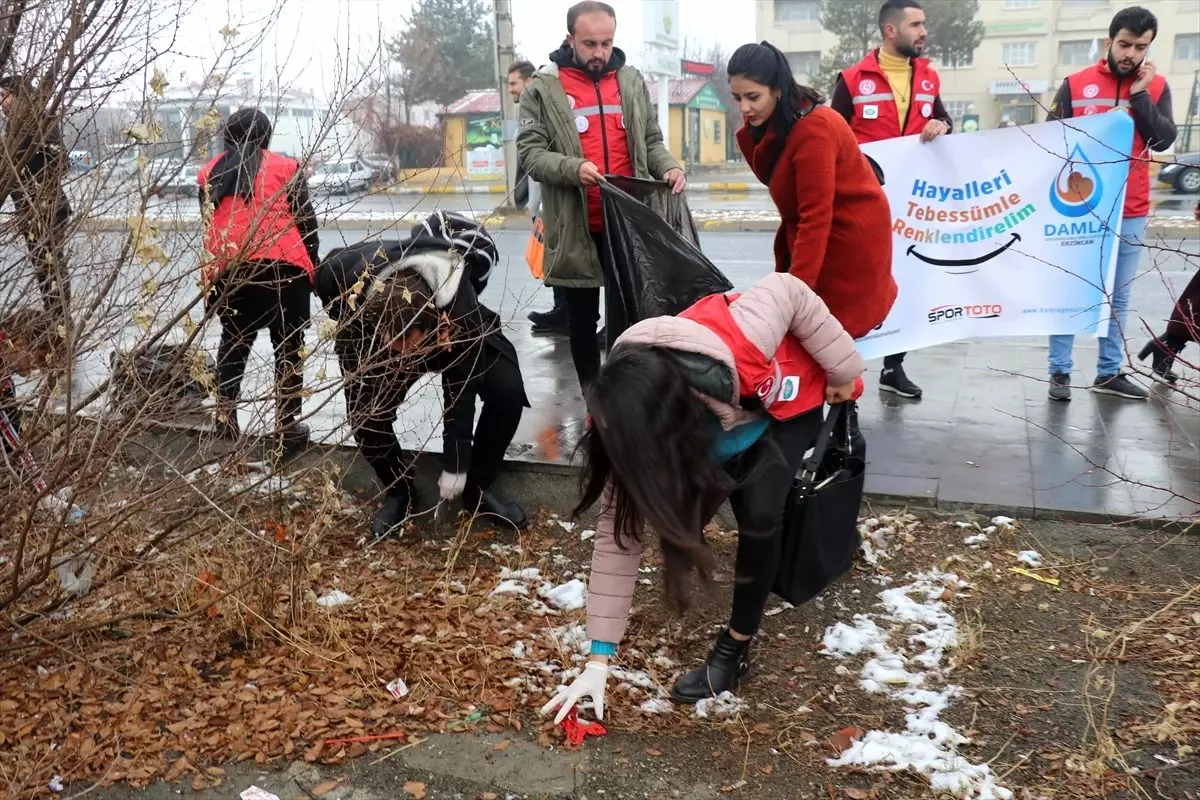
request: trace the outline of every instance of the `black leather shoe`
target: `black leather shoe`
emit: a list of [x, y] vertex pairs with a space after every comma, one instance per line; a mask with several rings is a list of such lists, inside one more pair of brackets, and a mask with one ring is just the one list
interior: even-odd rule
[[518, 529], [524, 529], [528, 523], [526, 515], [520, 506], [493, 489], [480, 490], [469, 487], [463, 496], [463, 507], [468, 515], [486, 516], [501, 520]]
[[373, 541], [377, 542], [399, 532], [400, 526], [409, 515], [412, 509], [413, 500], [411, 492], [406, 489], [402, 488], [389, 493], [386, 497], [382, 506], [375, 516], [372, 521], [371, 530]]
[[567, 332], [567, 313], [565, 308], [556, 307], [546, 312], [533, 311], [526, 316], [533, 324], [535, 332], [541, 330]]
[[717, 696], [725, 691], [732, 691], [749, 674], [750, 666], [748, 658], [750, 641], [737, 641], [726, 630], [721, 633], [704, 663], [681, 678], [672, 689], [670, 694], [672, 699], [683, 704], [694, 704], [703, 699]]

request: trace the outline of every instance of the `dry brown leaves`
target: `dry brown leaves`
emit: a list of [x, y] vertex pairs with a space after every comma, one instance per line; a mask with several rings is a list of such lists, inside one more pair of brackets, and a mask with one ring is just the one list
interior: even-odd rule
[[[562, 742], [558, 729], [532, 715], [560, 682], [555, 670], [570, 667], [569, 654], [554, 629], [583, 623], [583, 611], [535, 614], [530, 597], [491, 594], [503, 569], [538, 567], [546, 580], [559, 584], [582, 569], [581, 553], [569, 559], [558, 549], [570, 535], [554, 524], [522, 534], [473, 532], [447, 577], [448, 542], [409, 538], [363, 553], [344, 536], [333, 536], [302, 576], [303, 624], [289, 625], [292, 588], [277, 586], [266, 619], [241, 596], [226, 595], [234, 566], [215, 554], [185, 582], [189, 589], [178, 596], [181, 610], [220, 597], [206, 612], [178, 621], [122, 622], [118, 630], [76, 636], [58, 646], [16, 651], [0, 662], [0, 762], [4, 774], [29, 776], [18, 795], [44, 787], [51, 777], [142, 785], [158, 777], [191, 779], [198, 786], [219, 785], [223, 774], [209, 766], [250, 760], [264, 765], [281, 759], [334, 763], [400, 744], [416, 732], [519, 730], [537, 718], [545, 746]], [[49, 637], [88, 618], [87, 608], [104, 607], [108, 615], [148, 593], [163, 591], [146, 576], [88, 597], [73, 620], [41, 624], [38, 635]], [[637, 727], [679, 725], [672, 715], [643, 716], [635, 709], [648, 692], [624, 684], [613, 688], [609, 702]], [[352, 595], [356, 602], [327, 609], [314, 608], [310, 600], [333, 586]], [[384, 689], [387, 682], [402, 676], [411, 693], [398, 701]], [[632, 639], [630, 646], [652, 654], [657, 643]], [[656, 670], [654, 665], [627, 658], [629, 668]], [[267, 532], [275, 540], [282, 525]]]

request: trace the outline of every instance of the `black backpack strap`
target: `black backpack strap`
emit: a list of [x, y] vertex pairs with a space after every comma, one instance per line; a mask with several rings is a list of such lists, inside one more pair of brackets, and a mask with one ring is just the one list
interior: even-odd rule
[[812, 453], [802, 464], [797, 477], [801, 490], [811, 491], [817, 476], [817, 472], [825, 458], [835, 429], [841, 421], [845, 420], [845, 409], [846, 403], [839, 403], [832, 406], [822, 425], [815, 442]]

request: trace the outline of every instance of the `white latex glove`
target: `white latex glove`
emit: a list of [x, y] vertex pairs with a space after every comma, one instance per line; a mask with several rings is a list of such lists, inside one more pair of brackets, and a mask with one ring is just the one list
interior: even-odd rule
[[556, 707], [561, 705], [554, 721], [557, 726], [581, 698], [591, 697], [595, 708], [597, 719], [603, 720], [605, 690], [609, 669], [606, 664], [596, 661], [589, 661], [584, 670], [571, 684], [553, 697], [539, 712], [543, 715], [548, 714]]
[[450, 501], [461, 497], [464, 491], [467, 480], [467, 473], [461, 473], [455, 474], [443, 471], [440, 476], [438, 482], [439, 493], [442, 501]]

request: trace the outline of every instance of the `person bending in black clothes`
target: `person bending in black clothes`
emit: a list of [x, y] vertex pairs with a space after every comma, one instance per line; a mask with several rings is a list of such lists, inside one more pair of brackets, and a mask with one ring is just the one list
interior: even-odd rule
[[[424, 373], [441, 373], [444, 409], [443, 471], [437, 484], [442, 502], [461, 499], [464, 509], [500, 519], [520, 529], [527, 523], [524, 510], [492, 488], [525, 407], [529, 407], [515, 349], [502, 332], [498, 315], [478, 301], [496, 257], [495, 244], [482, 227], [461, 216], [438, 212], [413, 229], [411, 238], [395, 242], [372, 241], [330, 252], [318, 268], [315, 287], [330, 317], [339, 324], [335, 345], [341, 366], [351, 430], [383, 486], [387, 496], [371, 527], [376, 539], [389, 535], [415, 508], [411, 457], [404, 452], [393, 429], [398, 409], [412, 384]], [[477, 398], [484, 404], [472, 432]]]

